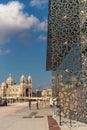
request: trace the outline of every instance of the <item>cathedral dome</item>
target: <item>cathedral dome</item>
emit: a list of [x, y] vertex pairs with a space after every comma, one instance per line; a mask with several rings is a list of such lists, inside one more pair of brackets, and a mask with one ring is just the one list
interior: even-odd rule
[[25, 76], [23, 74], [20, 79], [21, 84], [22, 83], [25, 83], [26, 81]]
[[10, 74], [6, 81], [7, 84], [9, 85], [13, 85], [14, 84], [14, 80], [11, 74]]

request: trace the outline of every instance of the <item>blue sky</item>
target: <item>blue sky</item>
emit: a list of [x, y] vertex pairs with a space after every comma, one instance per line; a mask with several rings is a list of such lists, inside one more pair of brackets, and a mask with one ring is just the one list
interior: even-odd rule
[[10, 73], [12, 74], [16, 83], [19, 83], [20, 77], [23, 73], [27, 79], [28, 74], [29, 75], [31, 75], [33, 83], [33, 88], [37, 89], [42, 88], [42, 89], [51, 87], [50, 86], [51, 80], [51, 72], [47, 72], [46, 69], [46, 57], [47, 37], [47, 28], [48, 8], [48, 0], [13, 0], [0, 0], [0, 83], [6, 80]]

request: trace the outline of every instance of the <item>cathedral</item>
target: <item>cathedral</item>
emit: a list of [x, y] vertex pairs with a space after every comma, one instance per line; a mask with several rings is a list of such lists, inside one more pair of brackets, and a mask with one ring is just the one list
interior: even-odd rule
[[20, 79], [20, 83], [18, 84], [14, 83], [14, 79], [11, 74], [10, 74], [6, 81], [7, 82], [2, 82], [0, 89], [0, 97], [5, 98], [5, 97], [8, 98], [19, 98], [28, 97], [32, 97], [32, 80], [31, 76], [28, 76], [27, 81], [24, 75], [22, 75]]

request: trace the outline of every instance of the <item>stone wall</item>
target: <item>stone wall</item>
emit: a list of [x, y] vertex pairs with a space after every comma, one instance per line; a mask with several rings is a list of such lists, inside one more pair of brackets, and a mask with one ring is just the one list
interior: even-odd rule
[[86, 123], [87, 123], [87, 86], [85, 87], [82, 86], [78, 88], [74, 88], [65, 90], [60, 89], [62, 90], [59, 92], [60, 101], [61, 109], [62, 113], [63, 111], [64, 116], [72, 119]]

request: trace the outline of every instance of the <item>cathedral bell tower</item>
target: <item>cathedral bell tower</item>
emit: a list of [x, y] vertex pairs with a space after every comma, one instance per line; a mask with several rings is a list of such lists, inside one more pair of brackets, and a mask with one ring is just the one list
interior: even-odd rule
[[21, 90], [21, 96], [24, 97], [26, 96], [26, 80], [24, 75], [22, 75], [20, 80]]
[[28, 86], [28, 96], [31, 97], [32, 97], [32, 80], [31, 76], [28, 76], [27, 84]]

